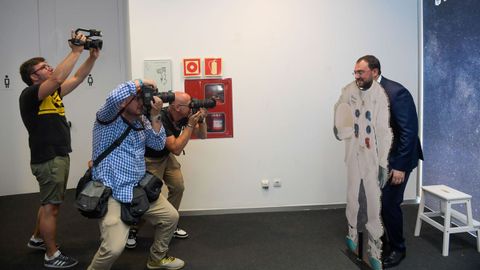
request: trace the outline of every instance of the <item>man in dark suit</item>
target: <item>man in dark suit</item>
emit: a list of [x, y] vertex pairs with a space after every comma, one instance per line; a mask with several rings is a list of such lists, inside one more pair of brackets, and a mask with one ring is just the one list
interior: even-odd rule
[[402, 85], [386, 78], [381, 75], [381, 67], [380, 62], [374, 55], [367, 55], [362, 57], [369, 65], [374, 77], [382, 86], [385, 90], [388, 96], [390, 104], [390, 123], [394, 137], [388, 159], [389, 175], [389, 180], [382, 189], [382, 217], [386, 234], [386, 242], [384, 244], [389, 252], [383, 256], [385, 268], [396, 266], [405, 258], [406, 254], [405, 240], [403, 236], [403, 214], [400, 206], [403, 201], [404, 192], [407, 184], [408, 178], [412, 170], [417, 167], [419, 158], [423, 160], [423, 155], [419, 138], [418, 137], [418, 120], [414, 101], [409, 91]]

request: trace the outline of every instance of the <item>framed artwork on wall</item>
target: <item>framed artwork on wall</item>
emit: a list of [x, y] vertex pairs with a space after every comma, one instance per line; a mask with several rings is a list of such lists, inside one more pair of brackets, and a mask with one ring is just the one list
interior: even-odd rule
[[172, 81], [172, 61], [168, 59], [164, 60], [144, 60], [144, 78], [152, 79], [156, 81], [159, 92], [163, 92], [173, 90]]

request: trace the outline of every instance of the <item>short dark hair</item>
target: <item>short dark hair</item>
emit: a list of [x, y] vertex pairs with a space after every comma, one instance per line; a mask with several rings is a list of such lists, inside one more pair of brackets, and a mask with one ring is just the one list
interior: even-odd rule
[[380, 62], [375, 56], [371, 55], [366, 55], [359, 58], [356, 63], [358, 63], [363, 60], [364, 61], [368, 63], [368, 66], [370, 70], [377, 68], [379, 72], [379, 76], [381, 73], [381, 66]]
[[30, 77], [30, 76], [34, 71], [34, 66], [40, 63], [45, 61], [46, 60], [42, 57], [34, 57], [24, 62], [20, 67], [20, 72], [22, 80], [29, 86], [31, 86], [33, 83]]

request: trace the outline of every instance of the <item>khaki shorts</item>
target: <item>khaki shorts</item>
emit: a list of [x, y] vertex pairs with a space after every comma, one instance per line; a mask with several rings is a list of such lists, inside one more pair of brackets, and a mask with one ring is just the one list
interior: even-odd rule
[[59, 204], [63, 202], [68, 179], [70, 159], [69, 156], [58, 156], [43, 163], [35, 164], [31, 164], [31, 170], [33, 174], [36, 178], [39, 184], [40, 190], [41, 205], [50, 204]]

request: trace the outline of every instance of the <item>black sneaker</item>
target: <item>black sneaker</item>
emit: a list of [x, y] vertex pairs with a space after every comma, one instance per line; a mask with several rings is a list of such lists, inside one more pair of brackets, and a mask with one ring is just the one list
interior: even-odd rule
[[31, 239], [30, 239], [28, 243], [27, 244], [28, 247], [33, 249], [42, 250], [46, 251], [46, 246], [44, 241], [35, 241]]
[[129, 234], [125, 247], [129, 249], [132, 249], [136, 247], [137, 245], [136, 237], [137, 233], [137, 230], [133, 229], [130, 229]]
[[44, 266], [48, 268], [69, 268], [74, 266], [78, 264], [78, 261], [61, 253], [56, 258], [49, 260], [45, 259], [44, 262]]
[[[32, 249], [41, 250], [46, 251], [46, 245], [44, 241], [37, 241], [30, 239], [28, 243], [27, 244], [28, 247]], [[59, 246], [58, 243], [56, 246], [58, 250]]]

